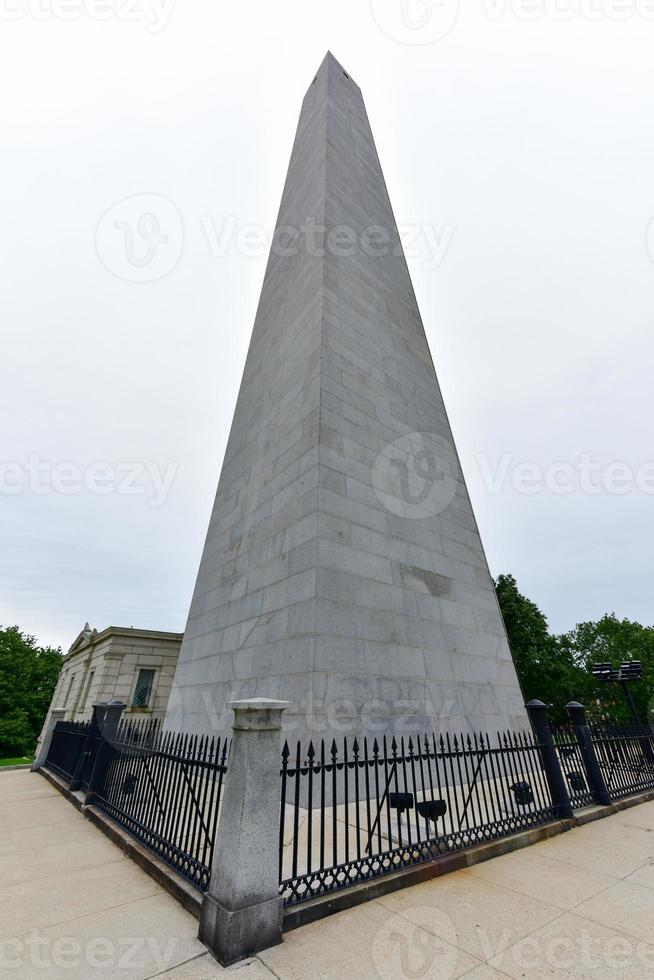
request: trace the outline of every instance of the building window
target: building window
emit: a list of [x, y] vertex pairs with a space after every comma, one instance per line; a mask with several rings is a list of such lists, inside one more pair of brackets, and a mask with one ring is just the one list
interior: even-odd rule
[[72, 674], [69, 681], [63, 705], [64, 710], [67, 706], [70, 698], [72, 688], [76, 675]]
[[81, 710], [85, 710], [88, 706], [88, 703], [91, 692], [92, 685], [94, 674], [94, 670], [91, 670], [88, 677], [85, 694], [82, 704]]
[[146, 708], [148, 707], [152, 691], [155, 673], [154, 669], [140, 669], [134, 691], [132, 703], [132, 707], [139, 708]]

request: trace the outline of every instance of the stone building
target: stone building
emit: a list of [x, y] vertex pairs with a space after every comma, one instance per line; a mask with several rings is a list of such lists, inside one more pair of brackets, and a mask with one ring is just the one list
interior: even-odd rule
[[93, 702], [117, 699], [127, 704], [125, 715], [164, 718], [183, 634], [110, 626], [101, 631], [91, 628], [87, 623], [64, 656], [62, 670], [49, 708], [65, 710], [65, 720], [82, 721], [91, 718]]

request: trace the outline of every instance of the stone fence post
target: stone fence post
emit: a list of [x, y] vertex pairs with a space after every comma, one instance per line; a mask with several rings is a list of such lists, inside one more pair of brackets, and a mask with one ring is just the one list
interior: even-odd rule
[[580, 746], [591, 790], [597, 802], [602, 805], [611, 805], [612, 801], [601, 769], [596, 754], [586, 716], [585, 707], [577, 702], [571, 702], [566, 705], [566, 710], [574, 727], [577, 740]]
[[57, 722], [65, 718], [66, 711], [63, 709], [51, 709], [44, 725], [36, 751], [36, 755], [30, 771], [35, 771], [42, 767], [46, 761], [52, 740], [53, 733]]
[[541, 744], [541, 756], [546, 777], [550, 790], [553, 805], [558, 808], [561, 817], [570, 819], [574, 815], [572, 806], [559, 761], [553, 739], [546, 705], [538, 700], [532, 700], [525, 705], [536, 737]]
[[290, 702], [256, 698], [229, 703], [234, 712], [233, 732], [219, 823], [214, 848], [210, 886], [203, 900], [200, 921], [199, 936], [222, 966], [226, 967], [256, 952], [281, 942], [283, 905], [279, 892], [279, 822], [281, 787], [281, 715]]

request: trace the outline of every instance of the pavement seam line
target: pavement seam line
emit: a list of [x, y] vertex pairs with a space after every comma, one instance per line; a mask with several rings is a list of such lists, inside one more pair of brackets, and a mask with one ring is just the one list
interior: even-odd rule
[[258, 961], [270, 974], [278, 980], [282, 980], [282, 978], [267, 964], [261, 958], [261, 954], [257, 954], [254, 956], [254, 960]]
[[632, 942], [643, 942], [650, 946], [654, 946], [654, 938], [650, 939], [644, 939], [641, 937], [636, 937], [623, 929], [615, 925], [607, 925], [607, 924], [580, 914], [581, 913], [575, 911], [573, 914], [585, 921], [598, 925], [603, 928], [611, 930], [628, 939]]
[[[562, 909], [561, 906], [553, 905], [549, 902], [541, 898], [535, 900], [541, 902], [549, 907], [566, 912], [578, 907], [579, 905], [612, 888], [617, 884], [625, 880], [621, 878], [612, 878], [611, 883], [602, 887], [596, 892], [569, 908]], [[535, 898], [528, 893], [519, 891], [509, 885], [497, 883], [481, 875], [475, 875], [477, 879], [489, 884], [504, 888], [514, 894], [523, 898]], [[474, 869], [470, 868], [461, 870], [467, 870], [474, 875]], [[579, 869], [583, 871], [589, 869]], [[590, 873], [600, 873], [588, 871]]]
[[[654, 937], [647, 939], [641, 936], [636, 936], [627, 932], [623, 929], [613, 924], [608, 927], [606, 923], [575, 910], [574, 914], [586, 921], [611, 929], [632, 940], [644, 942], [651, 946], [654, 946]], [[639, 888], [644, 891], [653, 891], [647, 886], [642, 886], [635, 882], [629, 882], [628, 884]], [[590, 896], [592, 897], [586, 901], [591, 901], [594, 896]], [[627, 883], [623, 878], [622, 883]]]
[[[476, 970], [480, 967], [478, 965], [485, 966], [489, 965], [487, 961], [481, 961], [481, 963], [473, 967], [460, 976], [460, 980], [465, 980], [465, 978], [470, 976]], [[492, 966], [491, 969], [496, 973], [502, 976], [502, 977], [506, 977], [510, 980], [514, 980], [511, 975], [506, 973], [497, 967]]]
[[564, 916], [569, 912], [559, 910], [559, 914], [547, 922], [538, 927], [534, 930], [521, 937], [501, 951], [494, 954], [490, 957], [484, 960], [484, 964], [489, 966], [493, 969], [497, 969], [504, 974], [504, 971], [499, 968], [494, 966], [491, 961], [499, 956], [503, 956], [518, 945], [520, 943], [533, 937], [544, 928], [548, 928], [554, 923]]
[[[3, 882], [3, 887], [7, 889], [36, 881], [46, 881], [52, 878], [61, 876], [63, 872], [59, 871], [44, 875], [39, 875], [35, 877], [22, 879], [16, 882]], [[79, 872], [83, 873], [95, 870], [99, 867], [118, 863], [122, 860], [130, 860], [127, 858], [117, 858], [104, 861], [100, 864], [96, 864], [83, 868], [76, 868], [74, 872]]]
[[[616, 926], [607, 924], [581, 915], [577, 912], [572, 910], [568, 913], [562, 914], [570, 914], [585, 922], [591, 923], [618, 934], [631, 942], [643, 942], [650, 946], [654, 946], [654, 939], [650, 940], [641, 939], [640, 937], [635, 937]], [[550, 923], [546, 923], [543, 927], [539, 927], [539, 931]], [[531, 933], [530, 936], [536, 935]]]
[[[90, 916], [96, 915], [115, 910], [137, 902], [146, 900], [164, 894], [168, 894], [160, 890], [159, 891], [110, 906], [82, 913], [60, 922], [51, 923], [40, 927], [39, 931], [43, 931], [63, 925], [69, 922], [78, 921], [86, 918]], [[11, 939], [18, 939], [33, 932], [34, 928], [6, 938]]]
[[431, 931], [425, 926], [415, 922], [404, 915], [401, 911], [397, 911], [390, 909], [382, 904], [379, 898], [374, 903], [379, 904], [386, 911], [398, 916], [415, 928], [445, 943], [448, 946], [478, 961], [472, 969], [475, 969], [486, 962], [475, 954], [457, 945], [454, 945], [437, 933]]
[[[148, 975], [144, 980], [154, 980], [158, 977], [164, 976], [181, 967], [196, 960], [200, 959], [205, 956], [209, 956], [208, 950], [205, 950], [185, 960], [183, 960], [168, 967], [163, 971]], [[220, 969], [218, 963], [216, 968]]]
[[[551, 859], [567, 867], [571, 866], [586, 871], [593, 871], [593, 869], [589, 868], [584, 865], [576, 864], [569, 859], [552, 857]], [[633, 869], [626, 874], [615, 879], [618, 882], [623, 881], [637, 870], [639, 870], [650, 863], [650, 859], [646, 859], [645, 863]], [[605, 873], [603, 872], [594, 872], [597, 873]]]

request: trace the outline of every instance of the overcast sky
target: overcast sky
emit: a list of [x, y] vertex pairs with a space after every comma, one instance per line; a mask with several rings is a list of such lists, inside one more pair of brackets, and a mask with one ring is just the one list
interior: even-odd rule
[[510, 571], [559, 632], [608, 611], [653, 623], [654, 459], [652, 396], [654, 265], [647, 241], [654, 210], [654, 3], [641, 0], [525, 0], [524, 6], [493, 0], [429, 3], [418, 0], [255, 0], [240, 4], [167, 0], [0, 0], [2, 303], [0, 526], [0, 618], [65, 649], [85, 622], [183, 631], [239, 383], [301, 101], [328, 47], [362, 88], [398, 223], [407, 231], [410, 270], [493, 574]]

